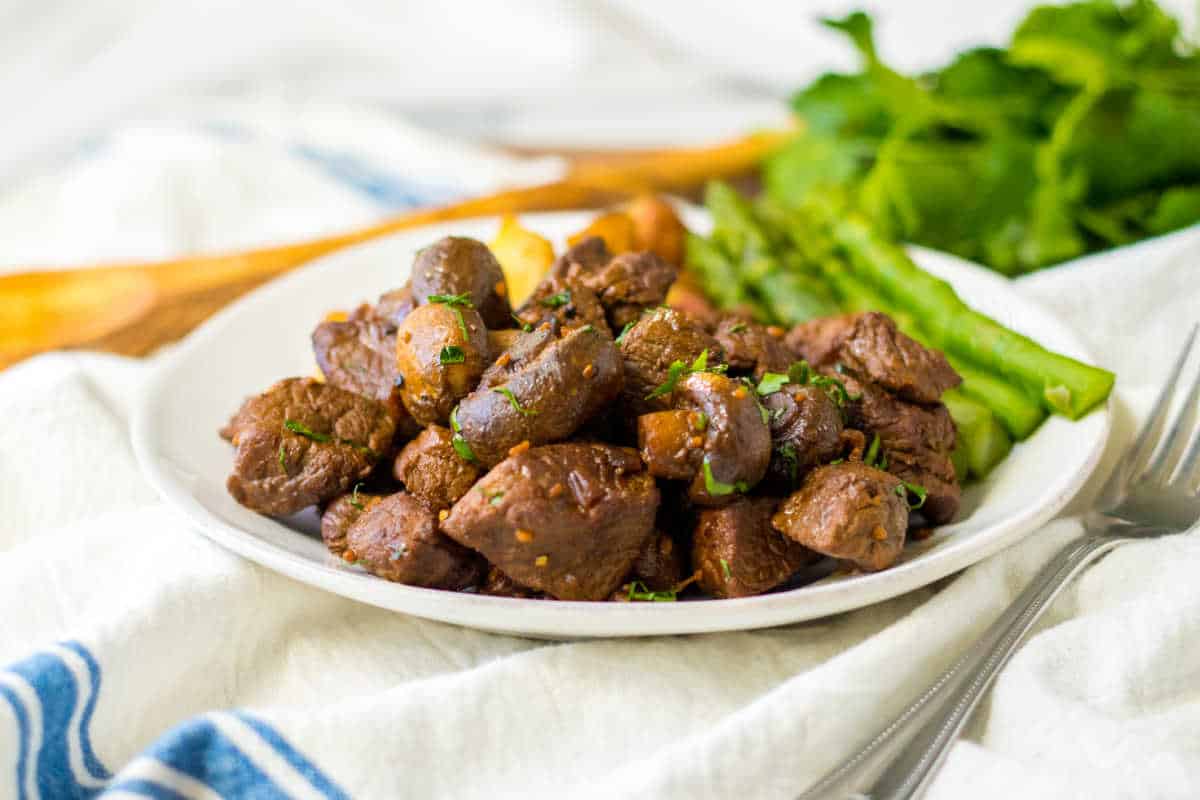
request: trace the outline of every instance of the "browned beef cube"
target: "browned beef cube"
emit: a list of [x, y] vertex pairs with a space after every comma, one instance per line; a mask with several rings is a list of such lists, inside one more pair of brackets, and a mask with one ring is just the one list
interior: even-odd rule
[[772, 528], [770, 519], [777, 502], [774, 498], [761, 497], [757, 498], [740, 498], [724, 508], [703, 510], [700, 514], [693, 541], [692, 559], [694, 567], [699, 571], [699, 585], [706, 593], [718, 598], [744, 597], [764, 593], [782, 584], [817, 558], [809, 549], [788, 539]]
[[452, 434], [449, 429], [434, 425], [427, 428], [401, 451], [394, 463], [393, 476], [403, 484], [409, 493], [436, 510], [449, 508], [469, 490], [481, 473], [480, 467], [463, 459], [455, 450], [452, 443]]

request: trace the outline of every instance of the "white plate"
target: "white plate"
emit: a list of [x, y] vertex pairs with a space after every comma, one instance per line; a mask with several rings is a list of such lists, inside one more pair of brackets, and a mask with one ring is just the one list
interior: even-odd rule
[[[158, 492], [207, 536], [243, 556], [305, 583], [380, 607], [485, 630], [540, 637], [639, 636], [760, 628], [811, 619], [868, 605], [916, 589], [978, 561], [1014, 543], [1054, 516], [1084, 483], [1100, 457], [1110, 424], [1108, 410], [1099, 410], [1077, 423], [1053, 416], [982, 483], [966, 492], [961, 521], [938, 529], [930, 539], [909, 547], [900, 564], [875, 574], [833, 578], [790, 591], [742, 599], [668, 603], [599, 603], [522, 600], [429, 590], [386, 582], [333, 559], [313, 531], [312, 515], [285, 524], [242, 508], [226, 493], [225, 480], [232, 464], [232, 451], [216, 432], [243, 399], [283, 377], [312, 374], [315, 366], [308, 339], [313, 325], [330, 309], [349, 308], [405, 281], [415, 250], [446, 234], [458, 234], [490, 241], [499, 223], [493, 218], [427, 227], [334, 253], [230, 306], [193, 333], [152, 377], [133, 422], [133, 443], [143, 470]], [[912, 251], [920, 265], [951, 282], [967, 303], [1056, 350], [1087, 360], [1089, 356], [1069, 329], [1016, 293], [1004, 279], [962, 260], [927, 250]], [[526, 223], [561, 244], [567, 234], [583, 227], [594, 213], [575, 212], [524, 216]], [[688, 215], [692, 228], [703, 228], [708, 220]]]

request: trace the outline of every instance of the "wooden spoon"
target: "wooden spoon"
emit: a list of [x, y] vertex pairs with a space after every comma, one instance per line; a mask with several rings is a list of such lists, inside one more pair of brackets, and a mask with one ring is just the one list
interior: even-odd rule
[[399, 230], [442, 221], [513, 212], [598, 207], [643, 191], [675, 191], [694, 187], [709, 179], [730, 177], [747, 172], [791, 135], [792, 131], [773, 131], [756, 134], [712, 147], [574, 159], [565, 179], [541, 186], [511, 190], [442, 207], [407, 213], [366, 228], [305, 242], [218, 255], [204, 255], [162, 262], [122, 264], [60, 270], [43, 270], [0, 276], [0, 368], [46, 350], [83, 347], [130, 355], [143, 355], [184, 335], [216, 311], [253, 288], [322, 254]]

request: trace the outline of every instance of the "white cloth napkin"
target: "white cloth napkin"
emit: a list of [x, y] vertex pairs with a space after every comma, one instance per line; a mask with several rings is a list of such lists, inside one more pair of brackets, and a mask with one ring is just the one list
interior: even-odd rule
[[[228, 553], [189, 529], [143, 482], [128, 444], [129, 407], [152, 364], [98, 355], [50, 355], [0, 373], [0, 610], [0, 792], [0, 797], [481, 797], [788, 798], [810, 783], [904, 706], [994, 618], [1052, 552], [1080, 529], [1062, 520], [964, 573], [898, 599], [823, 620], [771, 630], [703, 636], [550, 644], [480, 633], [379, 610], [306, 587]], [[1200, 789], [1200, 532], [1120, 548], [1070, 588], [1003, 674], [933, 786], [933, 798], [1195, 798]], [[1199, 237], [1185, 234], [1089, 268], [1066, 268], [1028, 278], [1021, 289], [1061, 314], [1119, 375], [1112, 461], [1182, 338], [1184, 325], [1200, 315]], [[208, 206], [198, 181], [193, 207]]]

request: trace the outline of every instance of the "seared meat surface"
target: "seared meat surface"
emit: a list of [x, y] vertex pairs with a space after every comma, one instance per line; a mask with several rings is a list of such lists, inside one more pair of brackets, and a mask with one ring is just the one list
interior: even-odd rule
[[563, 278], [551, 276], [541, 282], [530, 297], [516, 313], [516, 317], [522, 324], [535, 327], [553, 319], [563, 329], [578, 328], [590, 325], [607, 333], [611, 333], [606, 318], [604, 308], [595, 294], [588, 287], [571, 277]]
[[454, 507], [443, 525], [447, 534], [465, 546], [473, 548], [518, 583], [565, 600], [604, 600], [616, 590], [653, 534], [659, 492], [634, 450], [601, 444], [565, 443], [532, 448], [509, 458], [491, 470]]
[[848, 406], [849, 424], [863, 431], [868, 440], [878, 435], [886, 469], [903, 480], [924, 487], [928, 496], [920, 513], [933, 524], [947, 523], [957, 514], [961, 493], [951, 457], [957, 438], [955, 426], [945, 406], [941, 404], [919, 405], [901, 400], [878, 386], [856, 380], [853, 376], [843, 375], [847, 391], [860, 396]]
[[233, 472], [226, 483], [230, 494], [242, 505], [265, 514], [288, 515], [346, 492], [357, 481], [369, 475], [378, 459], [390, 449], [396, 425], [383, 405], [373, 400], [312, 379], [290, 378], [277, 383], [262, 394], [247, 400], [226, 429], [236, 449]]
[[848, 462], [817, 469], [808, 476], [799, 490], [784, 501], [771, 520], [774, 527], [790, 539], [824, 555], [846, 560], [864, 570], [875, 571], [891, 566], [899, 556], [905, 540], [909, 510], [901, 481], [896, 477], [859, 462]]
[[342, 557], [347, 547], [346, 538], [349, 529], [365, 511], [369, 507], [375, 505], [383, 499], [381, 495], [369, 494], [362, 492], [352, 492], [339, 496], [326, 507], [321, 516], [321, 535], [324, 543], [332, 554]]
[[[782, 339], [783, 331], [745, 320], [735, 315], [728, 315], [720, 320], [713, 334], [724, 351], [731, 370], [750, 374], [759, 379], [765, 372], [786, 373], [794, 358]], [[776, 336], [772, 331], [781, 334]]]
[[724, 508], [703, 510], [700, 514], [693, 541], [692, 561], [699, 574], [699, 585], [706, 593], [718, 598], [740, 597], [760, 594], [779, 586], [817, 558], [809, 549], [785, 537], [771, 527], [771, 518], [777, 503], [773, 497], [740, 498]]
[[503, 460], [512, 448], [527, 443], [534, 446], [565, 439], [618, 395], [622, 382], [622, 364], [612, 339], [597, 329], [580, 328], [566, 332], [563, 338], [552, 342], [500, 384], [482, 386], [466, 397], [458, 407], [452, 424], [464, 439], [474, 457], [484, 466], [492, 466]]
[[689, 366], [703, 353], [707, 353], [706, 362], [711, 365], [724, 363], [724, 353], [716, 339], [684, 314], [669, 308], [657, 308], [636, 321], [624, 333], [619, 346], [625, 369], [625, 385], [622, 395], [623, 404], [632, 412], [639, 414], [669, 409], [670, 397], [666, 394], [652, 395], [667, 381], [672, 363], [679, 361]]
[[486, 245], [476, 240], [464, 237], [446, 237], [418, 252], [412, 268], [411, 289], [413, 298], [419, 306], [429, 303], [431, 297], [451, 297], [465, 295], [489, 328], [502, 328], [511, 326], [511, 308], [507, 293], [507, 285], [500, 265]]
[[395, 459], [393, 473], [394, 478], [403, 484], [408, 492], [435, 510], [449, 508], [469, 490], [482, 472], [478, 466], [463, 459], [456, 451], [452, 442], [452, 433], [449, 429], [432, 424], [412, 441], [408, 443]]
[[477, 585], [484, 576], [486, 564], [477, 554], [451, 540], [439, 531], [437, 513], [411, 495], [400, 491], [371, 506], [350, 526], [346, 536], [346, 552], [371, 573], [390, 581], [429, 588], [460, 590]]
[[579, 263], [572, 264], [567, 273], [568, 280], [574, 279], [595, 293], [606, 312], [611, 326], [618, 331], [626, 324], [637, 320], [646, 309], [660, 305], [664, 302], [668, 290], [677, 277], [677, 269], [651, 252], [619, 254], [602, 266], [585, 266]]
[[688, 563], [686, 552], [679, 546], [671, 535], [656, 531], [639, 552], [628, 579], [636, 582], [649, 591], [654, 592], [671, 592], [687, 579]]
[[385, 323], [393, 329], [399, 326], [407, 315], [417, 306], [410, 285], [406, 284], [404, 287], [384, 293], [380, 297], [372, 310], [372, 316]]
[[401, 395], [404, 405], [414, 419], [422, 425], [445, 424], [454, 405], [475, 387], [488, 361], [488, 343], [486, 330], [478, 313], [470, 307], [438, 303], [419, 306], [407, 316], [397, 331], [396, 364], [402, 381]]
[[386, 405], [397, 420], [407, 416], [396, 383], [396, 331], [384, 322], [374, 318], [349, 320], [344, 322], [329, 321], [319, 324], [312, 334], [312, 344], [318, 366], [327, 383], [354, 393], [373, 398]]
[[951, 367], [942, 353], [928, 349], [899, 331], [891, 318], [877, 312], [863, 313], [855, 318], [853, 326], [842, 339], [838, 352], [838, 358], [845, 367], [890, 391], [902, 399], [917, 403], [936, 403], [944, 391], [960, 384], [962, 379]]

